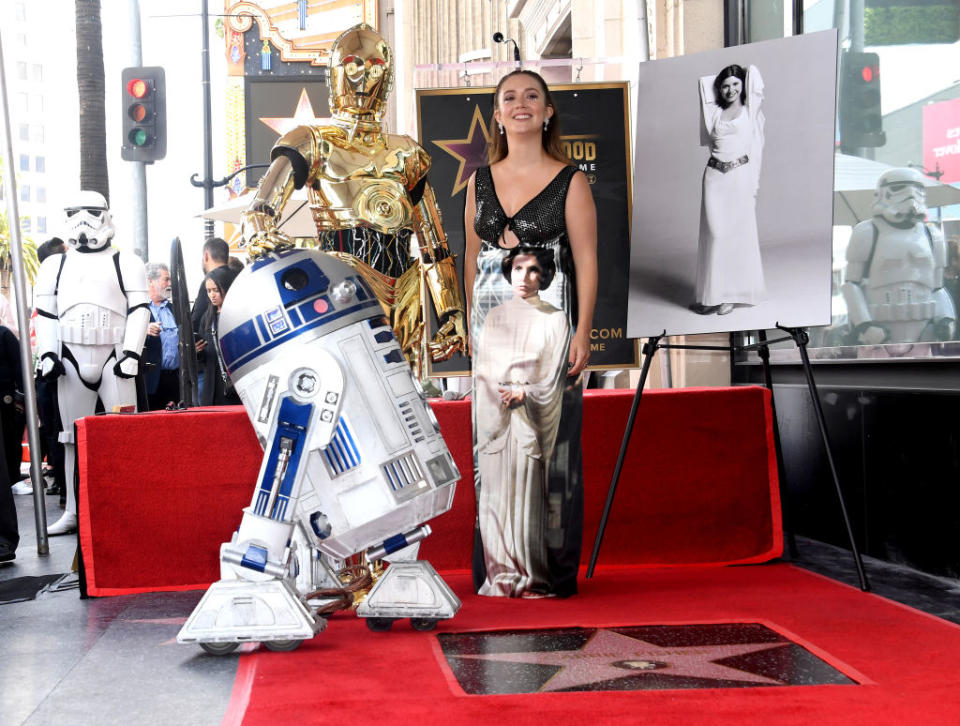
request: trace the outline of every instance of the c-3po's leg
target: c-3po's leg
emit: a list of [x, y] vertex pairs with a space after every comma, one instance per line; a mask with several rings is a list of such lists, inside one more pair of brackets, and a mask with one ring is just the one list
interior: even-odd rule
[[292, 649], [324, 628], [326, 621], [312, 610], [296, 587], [298, 556], [294, 530], [297, 504], [305, 473], [307, 454], [318, 431], [327, 427], [319, 419], [320, 407], [289, 394], [279, 403], [251, 505], [245, 509], [240, 526], [230, 542], [221, 546], [221, 580], [211, 586], [178, 635], [178, 643], [198, 642], [208, 652], [219, 654], [231, 652], [242, 641], [260, 641], [273, 650]]

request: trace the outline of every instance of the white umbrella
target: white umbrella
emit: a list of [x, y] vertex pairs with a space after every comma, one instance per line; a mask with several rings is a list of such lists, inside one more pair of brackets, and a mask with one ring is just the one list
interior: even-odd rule
[[[307, 198], [306, 187], [293, 192], [281, 213], [278, 227], [282, 232], [291, 237], [315, 237], [317, 232]], [[255, 195], [255, 191], [250, 191], [221, 204], [210, 208], [197, 215], [204, 218], [231, 223], [239, 225], [241, 221], [241, 213], [248, 208]]]
[[[872, 217], [872, 209], [877, 180], [885, 172], [896, 167], [869, 159], [838, 153], [835, 157], [834, 178], [834, 225], [853, 225]], [[926, 200], [928, 208], [940, 207], [960, 203], [960, 188], [938, 182], [931, 178], [925, 176]]]

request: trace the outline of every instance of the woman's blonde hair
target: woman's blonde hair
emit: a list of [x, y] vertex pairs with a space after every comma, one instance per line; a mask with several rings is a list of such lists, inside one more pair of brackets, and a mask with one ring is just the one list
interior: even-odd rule
[[[494, 111], [499, 110], [499, 94], [504, 83], [509, 79], [519, 74], [524, 74], [536, 80], [543, 91], [546, 105], [552, 107], [554, 111], [546, 130], [542, 131], [541, 138], [543, 148], [549, 156], [565, 164], [573, 163], [563, 149], [560, 140], [560, 133], [559, 112], [553, 100], [548, 87], [543, 78], [534, 71], [519, 69], [507, 74], [499, 82], [494, 93]], [[506, 135], [500, 133], [495, 117], [491, 116], [489, 130], [490, 142], [488, 150], [488, 158], [489, 164], [493, 164], [505, 158], [509, 152], [508, 143]]]

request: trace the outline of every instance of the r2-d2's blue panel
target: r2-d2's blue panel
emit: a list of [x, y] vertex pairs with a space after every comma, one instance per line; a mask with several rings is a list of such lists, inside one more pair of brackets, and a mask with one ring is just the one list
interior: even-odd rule
[[[387, 542], [390, 550], [404, 544], [395, 538], [450, 509], [459, 473], [442, 438], [436, 420], [391, 331], [378, 300], [357, 272], [336, 258], [316, 251], [297, 249], [266, 255], [238, 276], [222, 309], [219, 329], [223, 359], [261, 442], [275, 448], [290, 440], [289, 451], [266, 457], [252, 508], [258, 516], [296, 518], [313, 539], [312, 545], [339, 559]], [[277, 482], [277, 462], [287, 455], [289, 478]], [[301, 467], [302, 481], [293, 481]]]

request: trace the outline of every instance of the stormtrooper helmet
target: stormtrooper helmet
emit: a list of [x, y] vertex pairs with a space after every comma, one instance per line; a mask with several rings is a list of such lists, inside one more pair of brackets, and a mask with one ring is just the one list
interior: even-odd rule
[[94, 252], [108, 247], [114, 235], [114, 229], [105, 198], [100, 193], [92, 191], [82, 191], [77, 194], [72, 203], [65, 207], [67, 244], [81, 252]]
[[918, 171], [910, 168], [896, 168], [886, 172], [879, 177], [876, 190], [873, 212], [874, 216], [881, 216], [893, 225], [911, 225], [926, 218], [927, 212], [924, 178]]

